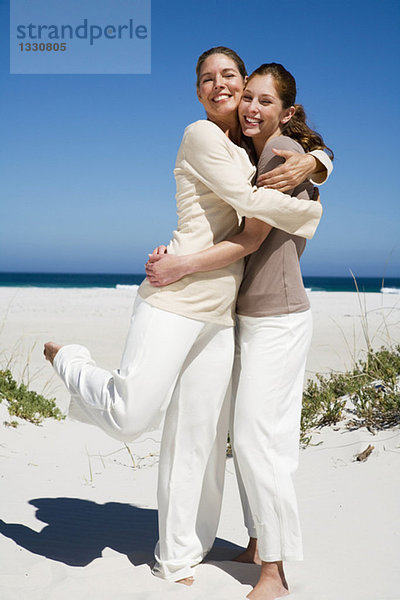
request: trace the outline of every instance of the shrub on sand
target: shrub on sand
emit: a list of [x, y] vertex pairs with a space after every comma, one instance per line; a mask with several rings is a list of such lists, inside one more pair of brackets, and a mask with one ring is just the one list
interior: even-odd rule
[[382, 348], [376, 351], [369, 348], [365, 360], [360, 360], [351, 371], [339, 374], [333, 373], [328, 377], [317, 374], [317, 381], [309, 380], [303, 395], [303, 404], [301, 420], [301, 442], [303, 446], [309, 445], [311, 438], [311, 432], [313, 428], [335, 424], [349, 416], [346, 426], [350, 428], [357, 428], [365, 426], [371, 429], [382, 429], [395, 426], [400, 424], [400, 392], [398, 380], [400, 373], [400, 344], [392, 348]]
[[7, 370], [0, 370], [0, 401], [5, 400], [8, 404], [8, 408], [9, 414], [26, 420], [36, 424], [40, 424], [44, 418], [54, 418], [58, 420], [64, 419], [65, 417], [56, 405], [55, 399], [48, 399], [34, 391], [28, 389], [24, 383], [18, 384], [13, 378], [11, 371]]

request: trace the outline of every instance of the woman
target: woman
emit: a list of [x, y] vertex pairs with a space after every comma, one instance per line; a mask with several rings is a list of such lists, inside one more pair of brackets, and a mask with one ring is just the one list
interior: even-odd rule
[[[160, 519], [159, 574], [170, 580], [179, 580], [191, 574], [191, 566], [202, 558], [205, 546], [215, 533], [203, 517], [204, 528], [195, 523], [201, 496], [205, 504], [220, 497], [219, 462], [215, 463], [215, 474], [208, 483], [205, 473], [216, 446], [221, 444], [217, 431], [233, 361], [233, 307], [242, 272], [242, 262], [237, 262], [212, 273], [195, 275], [157, 291], [145, 280], [139, 289], [120, 369], [111, 373], [96, 366], [86, 348], [76, 345], [60, 346], [51, 342], [45, 345], [45, 354], [89, 419], [117, 439], [132, 440], [144, 432], [158, 427], [173, 394], [172, 411], [185, 397], [185, 406], [179, 412], [179, 422], [169, 420], [164, 429], [164, 468], [168, 475], [168, 485], [159, 487], [159, 514], [164, 514], [166, 505], [174, 507], [173, 497], [180, 496], [183, 508], [167, 520]], [[234, 52], [227, 49], [214, 53], [202, 62], [202, 75], [219, 80], [204, 100], [209, 121], [198, 121], [187, 128], [177, 157], [175, 173], [177, 185], [178, 226], [170, 247], [177, 255], [204, 249], [239, 231], [237, 214], [260, 218], [293, 233], [311, 237], [321, 217], [321, 207], [316, 203], [300, 202], [275, 190], [255, 189], [251, 184], [254, 170], [244, 150], [233, 143], [228, 136], [240, 137], [236, 113], [246, 76], [243, 62]], [[173, 430], [190, 416], [193, 433], [187, 448], [187, 431]], [[187, 459], [177, 464], [167, 455], [178, 447]], [[208, 400], [201, 405], [193, 390], [193, 380], [202, 384], [201, 396]], [[154, 362], [162, 348], [162, 361]], [[203, 482], [208, 492], [202, 495]], [[311, 169], [308, 161], [304, 173]]]
[[[217, 268], [258, 248], [247, 260], [237, 302], [237, 352], [234, 371], [235, 404], [233, 445], [246, 524], [250, 537], [248, 549], [237, 559], [251, 562], [260, 558], [262, 565], [260, 581], [248, 597], [254, 599], [271, 600], [289, 594], [282, 560], [302, 560], [302, 543], [292, 476], [298, 461], [299, 436], [302, 389], [306, 359], [312, 332], [310, 306], [302, 281], [299, 262], [306, 240], [271, 227], [260, 221], [247, 219], [243, 232], [234, 237], [198, 254], [177, 257], [154, 253], [145, 269], [152, 285], [166, 284], [190, 273]], [[273, 168], [279, 159], [273, 153], [272, 148], [299, 151], [326, 148], [321, 137], [307, 126], [304, 111], [301, 106], [295, 105], [296, 87], [294, 78], [279, 63], [264, 64], [252, 74], [247, 82], [239, 108], [239, 117], [243, 134], [252, 139], [258, 160], [258, 172], [262, 174]], [[296, 197], [313, 199], [313, 185], [306, 182], [291, 191]]]

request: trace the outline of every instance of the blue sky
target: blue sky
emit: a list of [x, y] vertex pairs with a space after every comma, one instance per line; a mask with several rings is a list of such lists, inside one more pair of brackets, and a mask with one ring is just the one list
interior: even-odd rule
[[249, 72], [264, 62], [279, 61], [295, 75], [298, 85], [298, 101], [304, 104], [311, 122], [336, 154], [334, 175], [320, 191], [325, 215], [301, 262], [304, 275], [348, 275], [351, 268], [357, 276], [400, 276], [400, 204], [398, 196], [399, 83], [398, 74], [399, 57], [400, 5], [399, 1], [341, 1], [289, 0], [278, 2], [262, 0], [204, 0], [200, 2], [152, 0], [152, 71], [150, 75], [9, 75], [8, 2], [0, 0], [0, 70], [1, 170], [0, 271], [106, 272], [141, 273], [147, 254], [157, 243], [167, 243], [176, 224], [173, 170], [176, 154], [185, 125], [204, 116], [195, 94], [195, 63], [200, 52], [220, 44], [234, 48], [246, 62]]

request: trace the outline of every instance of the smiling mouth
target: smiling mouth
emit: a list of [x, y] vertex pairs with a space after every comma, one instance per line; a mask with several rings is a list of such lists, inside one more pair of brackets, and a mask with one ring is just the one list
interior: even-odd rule
[[245, 123], [251, 126], [259, 125], [262, 121], [261, 119], [258, 119], [250, 117], [244, 116], [244, 119]]
[[213, 97], [213, 102], [220, 102], [225, 101], [231, 98], [232, 96], [228, 94], [219, 94], [219, 95], [214, 98]]

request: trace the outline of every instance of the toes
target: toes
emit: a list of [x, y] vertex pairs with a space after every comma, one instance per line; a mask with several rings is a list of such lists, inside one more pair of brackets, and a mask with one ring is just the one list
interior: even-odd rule
[[179, 583], [187, 586], [191, 586], [194, 582], [194, 578], [192, 576], [190, 577], [184, 578], [177, 581], [176, 583]]

